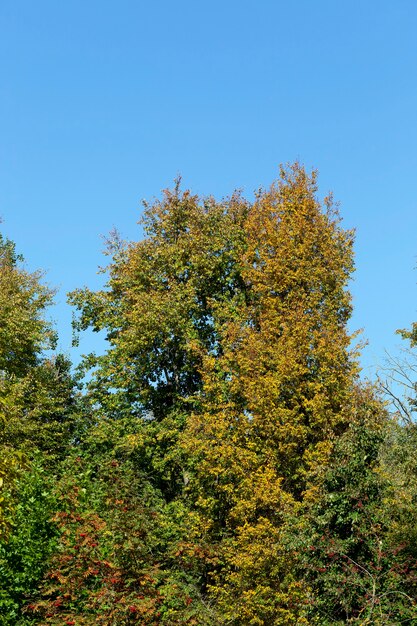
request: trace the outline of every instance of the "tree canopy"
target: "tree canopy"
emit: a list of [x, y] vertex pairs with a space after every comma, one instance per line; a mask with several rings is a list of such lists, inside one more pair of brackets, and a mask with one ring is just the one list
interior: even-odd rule
[[[179, 181], [158, 200], [145, 205], [142, 222], [144, 236], [139, 242], [124, 242], [113, 232], [108, 241], [107, 283], [102, 290], [78, 289], [68, 296], [77, 313], [74, 330], [104, 332], [108, 343], [105, 353], [85, 355], [81, 368], [87, 375], [82, 394], [67, 357], [51, 353], [55, 336], [46, 312], [53, 295], [38, 273], [27, 273], [11, 242], [0, 239], [0, 410], [2, 458], [2, 540], [0, 544], [1, 624], [134, 625], [266, 626], [413, 623], [416, 615], [416, 488], [414, 424], [403, 424], [389, 413], [376, 386], [361, 380], [355, 338], [348, 326], [352, 310], [349, 282], [354, 271], [353, 232], [345, 229], [331, 195], [320, 199], [316, 176], [297, 163], [281, 168], [278, 180], [249, 201], [237, 192], [225, 199], [202, 198], [182, 189]], [[415, 329], [404, 336], [415, 343]]]

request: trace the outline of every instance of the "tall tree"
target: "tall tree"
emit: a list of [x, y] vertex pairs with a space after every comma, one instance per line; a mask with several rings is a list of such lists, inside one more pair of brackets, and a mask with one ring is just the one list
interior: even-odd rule
[[80, 289], [69, 297], [79, 310], [78, 329], [105, 330], [110, 347], [103, 357], [88, 356], [84, 365], [93, 369], [88, 395], [101, 418], [136, 420], [135, 432], [126, 441], [136, 449], [136, 471], [144, 471], [168, 502], [183, 499], [190, 510], [190, 526], [183, 551], [197, 555], [195, 570], [203, 592], [215, 603], [217, 623], [242, 624], [308, 624], [304, 602], [308, 589], [295, 575], [292, 552], [284, 544], [285, 523], [307, 499], [314, 501], [335, 440], [354, 418], [353, 395], [358, 369], [347, 329], [351, 308], [347, 284], [353, 269], [353, 232], [343, 230], [331, 198], [318, 201], [316, 179], [297, 164], [281, 170], [280, 180], [249, 204], [238, 193], [222, 202], [196, 197], [177, 188], [146, 208], [144, 219], [145, 238], [138, 243], [124, 244], [113, 237], [108, 250], [112, 256], [107, 287], [98, 293]]
[[247, 294], [236, 315], [233, 308], [219, 313], [225, 320], [222, 327], [222, 350], [216, 359], [207, 353], [202, 369], [203, 385], [199, 411], [190, 418], [184, 440], [186, 448], [194, 455], [196, 472], [190, 487], [202, 512], [202, 529], [208, 529], [212, 540], [219, 540], [219, 568], [213, 572], [210, 588], [217, 601], [226, 624], [303, 624], [303, 590], [293, 575], [292, 560], [282, 538], [285, 520], [305, 498], [313, 498], [336, 437], [343, 432], [352, 418], [352, 394], [358, 366], [349, 351], [350, 336], [346, 326], [351, 310], [347, 282], [353, 269], [352, 232], [343, 230], [330, 198], [325, 199], [323, 208], [318, 200], [315, 173], [311, 177], [297, 164], [281, 171], [281, 179], [267, 191], [261, 191], [251, 208], [245, 223], [246, 249], [240, 259], [242, 280]]

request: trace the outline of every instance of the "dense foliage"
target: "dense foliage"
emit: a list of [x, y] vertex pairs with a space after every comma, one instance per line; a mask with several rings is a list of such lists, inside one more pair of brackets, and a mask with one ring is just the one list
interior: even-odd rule
[[[53, 353], [55, 336], [46, 312], [53, 296], [40, 275], [27, 272], [11, 241], [0, 238], [0, 625], [132, 625], [247, 626], [417, 624], [417, 435], [413, 420], [403, 421], [388, 411], [376, 386], [360, 381], [357, 351], [347, 327], [352, 309], [348, 286], [353, 270], [353, 232], [344, 230], [331, 197], [319, 200], [315, 175], [297, 164], [281, 170], [279, 180], [249, 203], [239, 192], [221, 201], [195, 196], [177, 186], [145, 209], [142, 221], [144, 236], [139, 242], [123, 242], [113, 232], [108, 243], [107, 285], [101, 291], [77, 290], [68, 296], [77, 313], [75, 331], [104, 331], [109, 346], [104, 354], [87, 354], [76, 377], [66, 357]], [[403, 337], [416, 345], [415, 327]], [[408, 399], [411, 413], [416, 405], [414, 395]]]

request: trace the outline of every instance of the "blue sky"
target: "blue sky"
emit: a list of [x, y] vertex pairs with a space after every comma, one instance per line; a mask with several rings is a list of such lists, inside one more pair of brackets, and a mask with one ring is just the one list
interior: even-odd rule
[[[3, 0], [0, 4], [0, 212], [3, 232], [15, 240], [30, 269], [44, 268], [48, 282], [59, 288], [53, 313], [60, 333], [60, 348], [69, 353], [71, 311], [65, 303], [65, 292], [84, 285], [98, 287], [97, 267], [103, 263], [101, 237], [116, 226], [127, 239], [139, 238], [140, 200], [156, 196], [180, 173], [186, 186], [201, 194], [226, 195], [239, 186], [248, 196], [261, 185], [268, 185], [276, 177], [278, 163], [298, 160], [319, 170], [321, 192], [333, 191], [340, 204], [345, 226], [357, 228], [356, 258], [357, 270], [351, 287], [355, 309], [352, 328], [362, 327], [369, 344], [362, 357], [365, 374], [384, 358], [384, 350], [395, 352], [399, 341], [393, 331], [416, 320], [417, 190], [417, 5], [415, 0], [244, 1], [109, 1]], [[90, 338], [81, 343], [82, 351], [89, 351], [95, 342]]]

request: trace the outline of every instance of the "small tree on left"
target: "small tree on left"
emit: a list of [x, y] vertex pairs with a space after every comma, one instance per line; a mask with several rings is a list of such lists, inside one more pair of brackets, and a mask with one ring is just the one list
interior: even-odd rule
[[75, 421], [77, 397], [68, 359], [62, 355], [51, 356], [56, 344], [56, 334], [46, 314], [53, 298], [54, 292], [43, 283], [41, 272], [28, 272], [23, 263], [23, 258], [15, 252], [15, 244], [0, 234], [0, 606], [1, 624], [26, 624], [22, 609], [26, 596], [38, 583], [53, 545], [53, 538], [56, 531], [51, 521], [53, 510], [52, 484], [59, 469], [58, 461], [64, 457], [72, 436]]
[[23, 258], [16, 253], [14, 243], [0, 235], [0, 449], [1, 453], [0, 474], [0, 484], [5, 485], [22, 465], [24, 455], [29, 459], [35, 450], [40, 450], [46, 460], [62, 456], [64, 447], [68, 441], [72, 427], [72, 416], [75, 402], [74, 382], [70, 373], [70, 363], [64, 355], [51, 356], [46, 353], [56, 347], [56, 333], [46, 314], [54, 295], [54, 291], [41, 282], [42, 274], [38, 272], [28, 272], [23, 265]]

